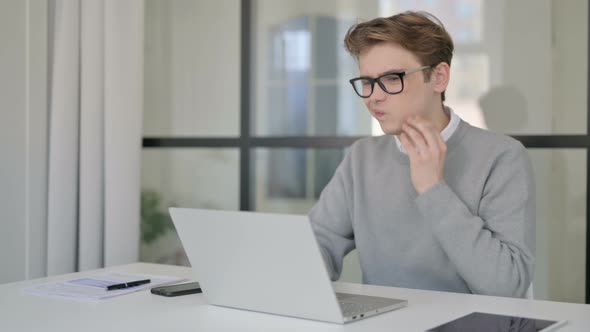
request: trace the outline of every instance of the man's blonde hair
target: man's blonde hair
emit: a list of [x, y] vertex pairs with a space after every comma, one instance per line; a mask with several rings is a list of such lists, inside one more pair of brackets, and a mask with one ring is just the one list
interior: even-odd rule
[[[389, 17], [378, 18], [353, 25], [346, 34], [344, 41], [347, 50], [357, 61], [361, 54], [369, 48], [377, 44], [390, 42], [398, 44], [412, 53], [416, 56], [421, 65], [435, 66], [443, 62], [450, 66], [454, 48], [453, 41], [441, 22], [432, 13], [408, 11]], [[424, 71], [425, 80], [429, 82], [432, 72], [432, 68]], [[442, 101], [446, 100], [444, 90], [442, 96]]]

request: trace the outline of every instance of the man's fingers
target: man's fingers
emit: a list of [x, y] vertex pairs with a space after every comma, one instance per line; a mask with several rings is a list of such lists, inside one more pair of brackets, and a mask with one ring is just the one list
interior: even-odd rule
[[427, 142], [423, 136], [418, 130], [406, 123], [402, 127], [403, 132], [408, 135], [415, 147], [418, 151], [426, 151], [428, 148]]
[[427, 122], [416, 118], [411, 118], [406, 122], [412, 127], [416, 129], [424, 138], [426, 143], [430, 148], [434, 149], [438, 149], [442, 140], [441, 136], [434, 127], [434, 126]]
[[400, 135], [400, 140], [404, 148], [410, 157], [413, 158], [418, 154], [417, 148], [410, 137], [404, 132], [403, 131]]

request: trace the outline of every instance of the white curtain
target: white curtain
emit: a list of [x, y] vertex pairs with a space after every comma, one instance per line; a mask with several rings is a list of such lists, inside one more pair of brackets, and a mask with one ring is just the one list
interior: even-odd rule
[[140, 209], [140, 161], [143, 88], [143, 30], [144, 0], [55, 0], [50, 2], [49, 93], [50, 97], [48, 195], [47, 258], [47, 275], [53, 275], [133, 262], [138, 260]]

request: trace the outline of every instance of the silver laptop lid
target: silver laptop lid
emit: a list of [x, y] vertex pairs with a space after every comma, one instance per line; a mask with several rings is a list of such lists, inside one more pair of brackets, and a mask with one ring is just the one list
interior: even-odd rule
[[203, 290], [206, 299], [210, 304], [277, 314], [339, 323], [343, 322], [343, 317], [331, 284], [308, 218], [304, 216], [247, 212], [238, 212], [192, 209], [170, 208], [170, 213], [189, 260]]

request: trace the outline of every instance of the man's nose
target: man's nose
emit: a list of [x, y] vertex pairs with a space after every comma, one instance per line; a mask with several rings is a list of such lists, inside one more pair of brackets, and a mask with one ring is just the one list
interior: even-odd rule
[[383, 90], [379, 84], [375, 83], [373, 90], [373, 92], [369, 98], [371, 99], [371, 101], [377, 102], [382, 101], [386, 98], [388, 94]]

